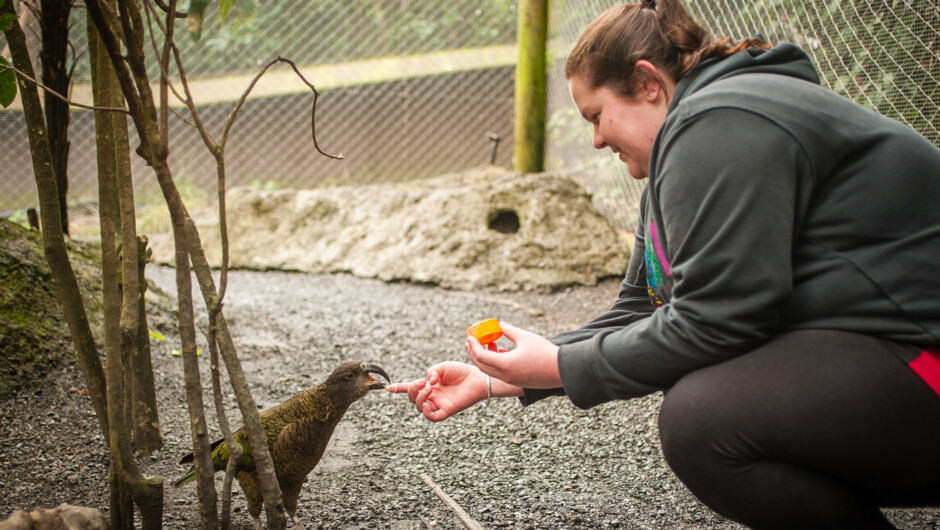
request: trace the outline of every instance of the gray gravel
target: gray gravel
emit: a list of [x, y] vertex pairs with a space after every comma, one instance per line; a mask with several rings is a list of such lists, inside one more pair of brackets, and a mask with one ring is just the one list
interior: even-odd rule
[[[306, 528], [463, 528], [452, 512], [418, 476], [423, 472], [486, 528], [740, 528], [703, 507], [668, 470], [658, 447], [656, 416], [661, 396], [608, 404], [584, 412], [558, 397], [523, 408], [516, 399], [496, 401], [489, 409], [474, 408], [436, 425], [419, 417], [405, 397], [377, 391], [352, 406], [338, 428], [322, 461], [309, 477], [301, 495], [299, 515]], [[225, 309], [256, 401], [265, 409], [322, 380], [339, 362], [358, 358], [383, 365], [396, 382], [421, 377], [428, 366], [444, 360], [464, 360], [463, 331], [470, 323], [493, 316], [548, 336], [584, 322], [610, 305], [620, 285], [617, 281], [547, 293], [458, 292], [407, 284], [390, 284], [343, 275], [235, 271], [231, 275]], [[69, 368], [47, 386], [21, 392], [0, 402], [0, 520], [14, 510], [70, 503], [107, 510], [107, 455], [78, 368]], [[152, 342], [165, 448], [152, 456], [138, 458], [144, 474], [174, 480], [183, 470], [174, 465], [179, 455], [190, 450], [189, 425], [182, 388], [182, 363], [172, 319], [157, 313], [151, 319], [168, 340]], [[165, 527], [196, 528], [198, 520], [195, 488], [191, 485], [165, 491]], [[940, 510], [895, 510], [889, 513], [901, 527], [915, 529], [940, 528]], [[149, 276], [167, 292], [175, 292], [172, 269], [150, 267]], [[242, 495], [236, 486], [234, 528], [252, 528]], [[208, 396], [208, 366], [201, 367]], [[230, 420], [238, 417], [234, 404], [230, 404]]]

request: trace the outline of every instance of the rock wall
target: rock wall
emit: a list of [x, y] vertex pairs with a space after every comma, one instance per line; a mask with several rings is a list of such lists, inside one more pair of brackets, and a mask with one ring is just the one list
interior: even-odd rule
[[[304, 190], [262, 191], [250, 188], [233, 188], [227, 197], [231, 267], [255, 269], [287, 269], [322, 273], [345, 272], [384, 280], [434, 284], [450, 289], [494, 288], [504, 290], [551, 289], [574, 284], [595, 285], [600, 278], [623, 275], [629, 254], [629, 236], [617, 232], [593, 207], [589, 195], [571, 179], [551, 174], [520, 174], [492, 166], [417, 182]], [[221, 263], [217, 220], [196, 220], [211, 264]], [[153, 238], [154, 258], [171, 263], [173, 256], [171, 237]]]

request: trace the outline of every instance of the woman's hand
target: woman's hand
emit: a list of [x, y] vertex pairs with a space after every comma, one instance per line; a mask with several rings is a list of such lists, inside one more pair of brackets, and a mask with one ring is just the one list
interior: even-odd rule
[[500, 327], [505, 337], [517, 345], [514, 349], [507, 351], [493, 351], [482, 346], [476, 338], [468, 337], [465, 346], [472, 361], [482, 372], [511, 385], [522, 388], [558, 388], [562, 386], [558, 366], [558, 355], [559, 347], [541, 336], [505, 323], [501, 322]]
[[487, 386], [486, 375], [472, 365], [455, 362], [445, 362], [428, 368], [427, 379], [420, 379], [409, 382], [389, 385], [388, 390], [394, 393], [408, 393], [409, 400], [415, 404], [416, 409], [432, 422], [441, 421], [487, 398]]

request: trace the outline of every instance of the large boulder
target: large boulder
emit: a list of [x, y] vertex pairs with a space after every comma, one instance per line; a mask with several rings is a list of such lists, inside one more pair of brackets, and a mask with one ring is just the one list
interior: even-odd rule
[[16, 510], [6, 519], [0, 522], [0, 530], [106, 530], [110, 527], [109, 520], [96, 509], [85, 507], [62, 504], [54, 509], [38, 508], [32, 511]]
[[[623, 275], [629, 252], [628, 236], [619, 233], [593, 207], [590, 196], [571, 179], [550, 173], [520, 174], [491, 166], [416, 182], [303, 190], [264, 191], [251, 188], [232, 189], [227, 198], [231, 266], [236, 268], [297, 270], [320, 273], [345, 272], [384, 280], [434, 284], [453, 289], [495, 288], [505, 290], [551, 289], [574, 284], [594, 285], [601, 278]], [[197, 221], [210, 264], [221, 264], [217, 221], [204, 219]], [[164, 237], [153, 241], [155, 260], [173, 261], [172, 239]]]

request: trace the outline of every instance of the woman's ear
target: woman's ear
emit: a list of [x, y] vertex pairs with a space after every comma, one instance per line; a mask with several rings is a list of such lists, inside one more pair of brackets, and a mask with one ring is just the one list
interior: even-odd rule
[[657, 67], [649, 61], [644, 59], [639, 59], [634, 66], [634, 74], [639, 81], [636, 85], [637, 89], [636, 94], [637, 99], [650, 102], [655, 102], [664, 92], [661, 74]]

